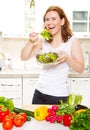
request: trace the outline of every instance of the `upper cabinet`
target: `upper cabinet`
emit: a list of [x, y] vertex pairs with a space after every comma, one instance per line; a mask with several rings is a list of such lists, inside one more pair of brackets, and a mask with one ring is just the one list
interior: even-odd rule
[[72, 11], [72, 22], [71, 23], [73, 32], [77, 37], [82, 38], [90, 38], [90, 11], [88, 10], [80, 10], [76, 11]]
[[2, 17], [3, 22], [2, 35], [5, 37], [21, 37], [23, 35], [24, 31], [24, 7], [25, 9], [24, 3], [25, 5], [24, 0], [9, 0], [9, 2], [6, 0], [2, 0], [5, 2], [2, 3], [3, 5], [2, 4], [3, 8], [3, 12], [2, 10], [3, 19]]
[[2, 36], [5, 37], [20, 38], [26, 38], [30, 32], [31, 31], [33, 30], [35, 19], [35, 1], [33, 0], [9, 0], [9, 3], [8, 1], [4, 2], [6, 3], [5, 6], [3, 5], [5, 8], [6, 9], [2, 11], [4, 11], [3, 14], [3, 23]]

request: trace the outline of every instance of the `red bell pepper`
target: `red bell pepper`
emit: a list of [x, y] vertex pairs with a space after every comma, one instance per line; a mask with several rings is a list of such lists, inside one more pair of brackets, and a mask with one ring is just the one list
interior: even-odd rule
[[72, 117], [70, 114], [65, 114], [63, 117], [63, 124], [64, 126], [68, 126], [69, 127], [71, 125]]
[[9, 110], [4, 106], [0, 106], [0, 122], [2, 122], [5, 116], [9, 114]]

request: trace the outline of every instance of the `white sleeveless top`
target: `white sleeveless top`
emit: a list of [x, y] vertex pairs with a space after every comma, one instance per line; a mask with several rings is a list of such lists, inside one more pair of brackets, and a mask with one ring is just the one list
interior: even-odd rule
[[[52, 65], [48, 67], [43, 67], [42, 71], [40, 75], [36, 85], [36, 89], [45, 94], [55, 96], [68, 96], [69, 94], [69, 90], [67, 82], [69, 70], [70, 69], [69, 65], [65, 62], [63, 63], [61, 63], [57, 65]], [[73, 35], [67, 42], [62, 44], [58, 47], [56, 48], [52, 48], [49, 43], [48, 43], [44, 41], [42, 47], [43, 52], [60, 52], [62, 50], [66, 51], [67, 53], [71, 55], [71, 46], [73, 41], [75, 37]]]

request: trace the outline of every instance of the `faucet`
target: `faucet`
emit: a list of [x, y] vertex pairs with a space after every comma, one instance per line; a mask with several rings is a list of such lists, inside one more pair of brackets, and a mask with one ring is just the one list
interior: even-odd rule
[[89, 73], [90, 71], [90, 52], [88, 51], [86, 51], [86, 53], [88, 57], [88, 64], [87, 67]]

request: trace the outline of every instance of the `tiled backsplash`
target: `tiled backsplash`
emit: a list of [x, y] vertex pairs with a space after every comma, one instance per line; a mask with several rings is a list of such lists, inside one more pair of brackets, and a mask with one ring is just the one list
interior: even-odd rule
[[[34, 60], [32, 59], [28, 61], [25, 62], [21, 61], [20, 57], [21, 49], [23, 48], [27, 41], [27, 39], [22, 39], [16, 38], [18, 39], [14, 38], [4, 38], [0, 37], [0, 52], [3, 52], [6, 58], [6, 60], [9, 58], [12, 60], [13, 68], [20, 69], [18, 68], [23, 69], [25, 69], [34, 68], [35, 71], [35, 68], [38, 69], [39, 69], [39, 65], [37, 64], [36, 63], [34, 58]], [[80, 41], [81, 45], [85, 60], [85, 66], [87, 66], [88, 62], [88, 55], [87, 57], [86, 52], [89, 51], [90, 53], [90, 39], [80, 39]]]

